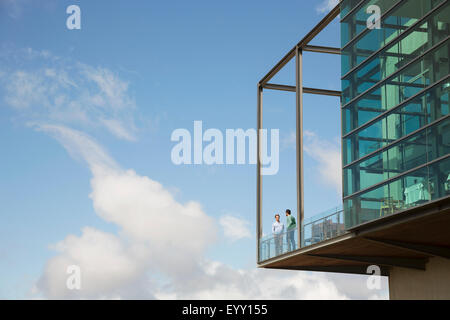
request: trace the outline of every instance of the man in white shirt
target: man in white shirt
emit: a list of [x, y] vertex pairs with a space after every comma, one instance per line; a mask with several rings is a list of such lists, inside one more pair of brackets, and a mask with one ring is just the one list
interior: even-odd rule
[[275, 246], [275, 251], [276, 255], [280, 255], [282, 252], [282, 245], [283, 237], [284, 225], [280, 220], [280, 215], [276, 213], [275, 217], [275, 221], [272, 226], [272, 232], [274, 236]]

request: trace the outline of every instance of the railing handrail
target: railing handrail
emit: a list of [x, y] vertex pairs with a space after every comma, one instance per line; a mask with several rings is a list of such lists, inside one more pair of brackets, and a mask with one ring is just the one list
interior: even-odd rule
[[316, 222], [327, 219], [338, 214], [343, 212], [343, 208], [342, 210], [337, 211], [329, 215], [319, 218], [316, 219], [312, 221], [305, 223], [303, 223], [303, 227], [304, 226], [316, 223]]
[[328, 210], [324, 211], [309, 218], [305, 219], [307, 222], [304, 221], [304, 224], [309, 224], [327, 217], [332, 216], [343, 211], [343, 206], [341, 205], [339, 205]]

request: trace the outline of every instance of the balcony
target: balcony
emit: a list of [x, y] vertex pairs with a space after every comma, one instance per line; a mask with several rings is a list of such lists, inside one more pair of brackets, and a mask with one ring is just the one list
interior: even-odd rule
[[261, 238], [259, 242], [259, 252], [260, 262], [262, 262], [278, 256], [303, 248], [307, 247], [320, 242], [334, 238], [345, 233], [344, 214], [342, 206], [339, 206], [316, 215], [310, 218], [305, 219], [301, 227], [301, 234], [302, 236], [300, 248], [299, 249], [297, 241], [298, 237], [296, 228], [281, 233], [276, 235], [267, 235]]

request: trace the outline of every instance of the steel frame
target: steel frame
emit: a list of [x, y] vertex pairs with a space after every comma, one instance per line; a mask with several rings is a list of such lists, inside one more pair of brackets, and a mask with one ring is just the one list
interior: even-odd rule
[[[340, 2], [295, 46], [264, 76], [257, 85], [257, 172], [257, 211], [256, 215], [257, 251], [257, 261], [260, 262], [260, 241], [262, 233], [262, 187], [261, 164], [261, 139], [260, 130], [263, 126], [262, 112], [263, 110], [263, 90], [266, 89], [292, 92], [296, 92], [296, 166], [297, 188], [297, 242], [299, 245], [297, 250], [301, 248], [303, 235], [302, 230], [304, 215], [303, 182], [303, 93], [341, 97], [341, 92], [339, 91], [325, 89], [309, 88], [303, 86], [303, 51], [319, 53], [334, 54], [341, 54], [341, 49], [330, 47], [309, 45], [310, 42], [331, 22], [340, 14]], [[268, 83], [286, 64], [290, 62], [294, 57], [296, 61], [296, 85], [292, 86], [280, 84]]]

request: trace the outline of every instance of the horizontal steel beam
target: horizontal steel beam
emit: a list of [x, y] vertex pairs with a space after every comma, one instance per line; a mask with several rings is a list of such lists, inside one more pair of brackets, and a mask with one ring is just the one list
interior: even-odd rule
[[307, 45], [302, 49], [305, 51], [321, 53], [335, 54], [340, 55], [341, 53], [341, 52], [340, 48], [338, 48], [322, 46]]
[[[341, 97], [341, 91], [322, 89], [303, 87], [303, 92], [305, 93], [312, 94], [325, 95]], [[263, 86], [264, 89], [278, 90], [283, 91], [296, 92], [296, 88], [295, 86], [276, 84], [268, 83]]]
[[377, 256], [356, 256], [350, 255], [328, 254], [308, 254], [311, 256], [332, 259], [358, 262], [369, 263], [375, 265], [381, 265], [393, 267], [399, 267], [415, 269], [421, 270], [425, 270], [425, 266], [428, 260], [429, 259], [423, 258], [409, 258], [399, 257]]
[[277, 90], [283, 91], [296, 92], [296, 86], [286, 85], [276, 84], [268, 83], [263, 86], [264, 89]]
[[[357, 274], [364, 274], [368, 275], [372, 274], [367, 272], [369, 265], [341, 265], [325, 266], [316, 265], [312, 266], [300, 266], [278, 267], [267, 267], [265, 268], [272, 269], [292, 270], [305, 271], [328, 272], [334, 273]], [[380, 266], [381, 276], [389, 276], [389, 267]]]
[[450, 248], [441, 246], [430, 245], [428, 244], [412, 243], [394, 240], [385, 239], [368, 237], [363, 238], [372, 242], [388, 246], [410, 251], [417, 253], [435, 256], [450, 259]]
[[305, 93], [314, 94], [341, 97], [341, 91], [332, 90], [324, 89], [320, 89], [303, 87], [304, 94]]

